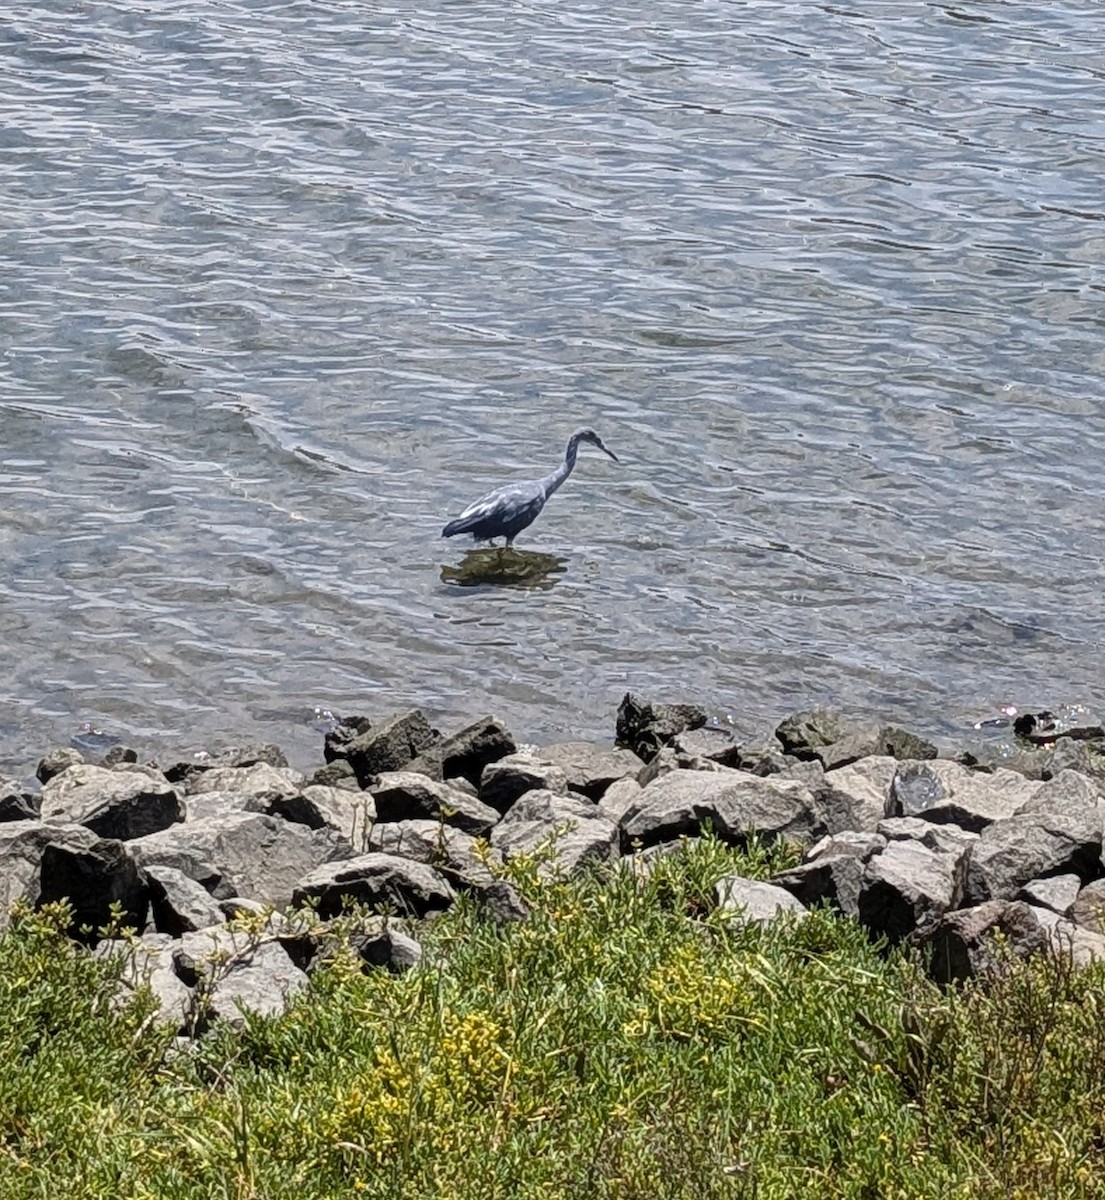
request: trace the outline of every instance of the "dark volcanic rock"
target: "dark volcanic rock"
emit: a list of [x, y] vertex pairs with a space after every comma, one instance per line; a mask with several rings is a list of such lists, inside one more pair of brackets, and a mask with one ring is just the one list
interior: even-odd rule
[[499, 819], [499, 812], [460, 789], [416, 772], [403, 771], [382, 773], [371, 789], [378, 821], [387, 822], [423, 819], [438, 821], [477, 836], [485, 836]]
[[108, 769], [88, 764], [77, 764], [51, 778], [43, 788], [41, 798], [41, 816], [44, 821], [83, 824], [102, 837], [128, 840], [157, 832], [183, 820], [184, 807], [177, 791], [165, 777], [151, 768], [130, 768]]
[[[52, 842], [44, 848], [41, 863], [41, 887], [39, 903], [44, 904], [65, 899], [73, 908], [73, 934], [94, 941], [99, 940], [97, 930], [111, 920], [111, 906], [116, 903], [121, 905], [123, 923], [138, 929], [144, 928], [148, 907], [148, 891], [135, 863], [121, 841], [98, 839], [92, 845], [84, 847], [64, 842]], [[86, 925], [93, 927], [88, 935], [81, 928]]]
[[516, 742], [505, 725], [494, 717], [488, 716], [470, 725], [423, 752], [408, 764], [405, 769], [422, 773], [439, 780], [464, 779], [477, 788], [483, 771], [491, 763], [517, 751]]
[[638, 844], [643, 848], [685, 836], [697, 836], [708, 822], [722, 840], [742, 846], [753, 832], [769, 840], [784, 838], [807, 843], [830, 832], [811, 792], [800, 783], [727, 770], [711, 773], [676, 769], [648, 784], [621, 819], [622, 849], [627, 853]]
[[140, 867], [160, 864], [175, 867], [213, 892], [219, 899], [237, 895], [281, 907], [286, 906], [298, 881], [321, 864], [352, 856], [352, 848], [349, 843], [329, 829], [315, 829], [258, 813], [242, 812], [185, 823], [128, 843]]
[[616, 744], [631, 750], [647, 763], [662, 746], [670, 744], [677, 735], [688, 730], [698, 729], [706, 724], [708, 716], [705, 710], [694, 704], [651, 704], [627, 692], [619, 706], [616, 725]]
[[542, 789], [561, 795], [568, 795], [567, 779], [563, 769], [524, 753], [518, 753], [506, 757], [488, 765], [484, 770], [480, 783], [479, 795], [482, 802], [501, 814], [506, 813], [515, 802], [527, 792]]
[[[341, 747], [341, 755], [349, 761], [361, 786], [366, 788], [380, 773], [403, 769], [419, 755], [440, 741], [440, 735], [432, 728], [421, 710], [416, 709], [394, 716], [346, 742]], [[336, 744], [328, 741], [325, 752], [332, 756], [338, 752]]]
[[324, 917], [333, 917], [341, 911], [346, 900], [372, 907], [386, 907], [402, 915], [420, 917], [447, 909], [455, 899], [455, 892], [441, 874], [429, 866], [390, 854], [370, 853], [337, 863], [328, 863], [304, 877], [294, 891], [293, 903], [299, 905], [311, 900], [317, 900], [319, 914]]
[[570, 742], [550, 745], [540, 749], [537, 756], [541, 761], [550, 763], [563, 771], [569, 789], [597, 802], [612, 784], [627, 777], [635, 777], [645, 764], [634, 752], [623, 748], [610, 749], [587, 742]]

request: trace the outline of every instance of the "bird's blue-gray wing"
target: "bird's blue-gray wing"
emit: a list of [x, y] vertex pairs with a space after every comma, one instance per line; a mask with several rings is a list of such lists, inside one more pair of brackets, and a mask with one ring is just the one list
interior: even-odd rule
[[512, 535], [532, 522], [540, 512], [545, 500], [545, 491], [539, 484], [525, 483], [507, 485], [496, 489], [479, 498], [462, 511], [458, 518], [448, 523], [443, 530], [443, 536], [448, 537], [463, 533], [472, 533], [479, 537], [487, 538]]

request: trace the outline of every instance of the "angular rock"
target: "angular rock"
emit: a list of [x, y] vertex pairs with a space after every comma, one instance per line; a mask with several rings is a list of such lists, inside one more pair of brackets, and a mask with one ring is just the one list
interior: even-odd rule
[[160, 1020], [174, 1023], [178, 1034], [192, 1032], [193, 992], [176, 975], [173, 963], [174, 941], [167, 936], [146, 934], [137, 942], [109, 939], [101, 940], [93, 953], [99, 957], [116, 957], [119, 964], [120, 999], [128, 998], [143, 987], [148, 988], [157, 1003]]
[[41, 817], [48, 822], [84, 824], [101, 837], [128, 840], [159, 831], [183, 820], [184, 808], [177, 790], [158, 772], [149, 768], [125, 768], [109, 769], [82, 763], [70, 767], [44, 784], [41, 796]]
[[290, 798], [300, 794], [305, 782], [304, 777], [298, 772], [286, 767], [276, 767], [266, 762], [259, 762], [244, 766], [229, 766], [215, 767], [190, 775], [185, 784], [186, 794], [191, 797], [213, 792], [243, 792], [265, 801]]
[[376, 814], [374, 799], [370, 792], [331, 786], [307, 785], [295, 796], [277, 799], [266, 805], [263, 811], [311, 829], [328, 828], [341, 836], [357, 853], [364, 852]]
[[597, 803], [611, 785], [625, 778], [634, 778], [645, 764], [634, 752], [623, 748], [608, 748], [586, 742], [569, 742], [550, 745], [540, 749], [537, 756], [540, 761], [552, 764], [563, 772], [570, 790], [584, 795]]
[[1024, 958], [1043, 952], [1057, 952], [1070, 955], [1075, 963], [1080, 964], [1105, 957], [1105, 938], [1080, 927], [1049, 910], [1032, 906], [1022, 901], [993, 900], [948, 913], [932, 926], [920, 932], [915, 941], [922, 949], [931, 948], [929, 971], [938, 983], [945, 984], [1000, 972], [1009, 955]]
[[422, 752], [404, 768], [427, 775], [438, 780], [451, 780], [463, 778], [477, 788], [484, 768], [489, 764], [517, 751], [514, 738], [504, 724], [494, 717], [488, 716], [472, 724]]
[[78, 851], [86, 851], [98, 843], [99, 839], [91, 830], [79, 825], [58, 826], [36, 821], [14, 821], [0, 824], [0, 929], [7, 928], [10, 918], [10, 909], [16, 901], [25, 900], [36, 906], [40, 902], [42, 860], [46, 847], [52, 843], [62, 843]]
[[884, 816], [892, 782], [899, 768], [898, 761], [888, 756], [875, 756], [827, 771], [824, 778], [824, 786], [847, 802], [855, 816], [857, 829], [872, 831]]
[[1084, 885], [1069, 908], [1069, 916], [1077, 925], [1094, 932], [1101, 933], [1105, 932], [1105, 880], [1099, 879]]
[[420, 819], [439, 821], [475, 836], [485, 836], [499, 819], [500, 812], [460, 789], [417, 772], [383, 772], [371, 788], [377, 820], [384, 823]]
[[346, 759], [335, 759], [316, 770], [305, 782], [310, 786], [338, 787], [360, 792], [361, 788], [352, 767]]
[[[413, 710], [393, 716], [345, 743], [341, 748], [341, 756], [348, 760], [360, 785], [366, 788], [380, 773], [404, 769], [418, 756], [440, 741], [440, 734], [432, 728], [420, 709]], [[329, 740], [326, 747], [327, 756], [337, 752]]]
[[482, 852], [478, 847], [477, 838], [455, 827], [444, 825], [437, 821], [422, 819], [383, 823], [374, 826], [368, 841], [367, 851], [384, 853], [406, 858], [432, 866], [456, 887], [481, 887], [489, 885], [494, 879], [489, 864], [498, 864], [502, 860], [497, 852], [485, 846]]
[[515, 886], [506, 879], [497, 879], [491, 884], [479, 890], [476, 894], [479, 912], [486, 918], [498, 925], [517, 923], [528, 919], [531, 910], [529, 905]]
[[247, 792], [239, 790], [232, 791], [210, 791], [183, 797], [185, 823], [201, 822], [213, 818], [223, 817], [234, 814], [262, 812], [266, 807], [265, 803]]
[[123, 745], [118, 744], [111, 747], [100, 759], [98, 765], [105, 768], [112, 769], [123, 764], [138, 764], [138, 754], [134, 749]]
[[286, 906], [298, 881], [321, 864], [352, 857], [351, 845], [328, 828], [314, 829], [262, 814], [246, 812], [188, 822], [128, 843], [140, 867], [160, 864], [175, 867], [220, 898], [239, 895], [278, 907]]
[[570, 875], [579, 871], [587, 864], [608, 861], [618, 856], [618, 829], [614, 822], [600, 815], [597, 806], [589, 801], [540, 790], [530, 792], [519, 800], [491, 833], [491, 845], [506, 861], [521, 853], [533, 853], [547, 846], [552, 854], [549, 861], [540, 867], [541, 873]]
[[36, 821], [40, 819], [41, 796], [25, 792], [16, 781], [5, 779], [0, 781], [0, 823], [27, 820]]
[[223, 927], [184, 934], [174, 955], [178, 975], [185, 980], [196, 977], [207, 1020], [225, 1021], [236, 1026], [243, 1024], [245, 1011], [269, 1017], [284, 1012], [289, 1000], [306, 985], [307, 979], [275, 937], [265, 936], [259, 938]]
[[1078, 897], [1082, 882], [1076, 874], [1062, 874], [1047, 878], [1033, 880], [1023, 886], [1015, 898], [1038, 907], [1049, 909], [1062, 915], [1066, 915]]
[[824, 858], [843, 856], [858, 858], [865, 862], [874, 854], [884, 849], [888, 839], [877, 832], [858, 831], [844, 831], [826, 836], [810, 846], [804, 858], [807, 863]]
[[970, 849], [977, 840], [979, 835], [960, 828], [955, 825], [941, 825], [916, 817], [899, 817], [886, 819], [878, 823], [876, 832], [888, 841], [916, 841], [934, 851], [960, 854]]
[[756, 924], [767, 924], [783, 913], [808, 914], [806, 907], [789, 891], [779, 886], [730, 874], [720, 879], [714, 888], [718, 909], [739, 915], [743, 921]]
[[46, 784], [49, 780], [72, 766], [85, 763], [84, 757], [78, 750], [68, 747], [54, 749], [46, 754], [40, 761], [37, 767], [36, 776], [42, 784]]
[[947, 798], [948, 792], [942, 780], [926, 762], [910, 762], [900, 764], [891, 782], [889, 801], [886, 810], [888, 816], [906, 818], [920, 818], [936, 804]]
[[599, 814], [619, 824], [627, 809], [636, 802], [642, 791], [640, 784], [634, 779], [622, 779], [611, 785], [604, 793], [597, 806]]
[[776, 728], [775, 735], [782, 747], [784, 753], [801, 758], [815, 757], [817, 751], [840, 741], [851, 732], [849, 721], [838, 710], [817, 709], [797, 712], [786, 717]]
[[1104, 822], [1102, 808], [1093, 797], [1080, 798], [1061, 776], [1042, 785], [1037, 797], [1012, 817], [996, 821], [983, 829], [971, 852], [967, 875], [966, 904], [978, 904], [989, 899], [1012, 899], [1023, 886], [1032, 880], [1071, 872], [1088, 881], [1100, 874]]
[[44, 904], [67, 899], [73, 910], [72, 931], [75, 936], [94, 943], [99, 940], [99, 929], [110, 922], [112, 904], [120, 905], [123, 924], [140, 930], [145, 926], [149, 899], [146, 884], [125, 845], [119, 840], [96, 839], [91, 845], [81, 846], [71, 841], [58, 841], [47, 844], [42, 852], [39, 903]]
[[913, 933], [917, 927], [932, 922], [960, 903], [963, 895], [966, 852], [944, 853], [931, 850], [915, 840], [889, 842], [883, 851], [875, 855], [867, 862], [858, 898], [858, 919], [871, 932], [896, 942]]
[[[1025, 779], [1019, 773], [1002, 768], [989, 773], [972, 771], [958, 763], [946, 759], [922, 764], [924, 771], [935, 777], [944, 795], [935, 798], [923, 813], [924, 819], [932, 823], [956, 825], [971, 832], [979, 832], [995, 821], [1012, 816], [1035, 795], [1039, 785]], [[892, 791], [885, 814], [889, 817], [918, 814], [908, 813], [896, 802]], [[911, 769], [915, 764], [904, 764], [901, 771]]]
[[527, 792], [542, 789], [566, 796], [568, 791], [566, 775], [560, 767], [542, 761], [529, 754], [515, 753], [486, 766], [481, 777], [479, 795], [482, 802], [501, 814], [506, 813], [517, 800]]
[[337, 916], [346, 901], [366, 905], [373, 908], [386, 907], [401, 915], [418, 917], [447, 909], [455, 900], [455, 893], [445, 878], [432, 867], [390, 854], [371, 852], [342, 862], [325, 864], [304, 877], [296, 888], [292, 899], [296, 906], [315, 900], [321, 917]]
[[770, 841], [782, 837], [807, 844], [830, 831], [823, 814], [809, 790], [797, 782], [755, 776], [741, 771], [709, 773], [677, 769], [651, 782], [621, 819], [622, 850], [628, 852], [638, 844], [644, 848], [684, 836], [698, 836], [708, 822], [723, 841], [738, 845], [744, 845], [750, 835], [757, 834]]
[[731, 768], [739, 768], [743, 766], [741, 751], [730, 729], [718, 726], [703, 726], [678, 733], [671, 744], [684, 764], [694, 760], [707, 760]]
[[774, 876], [771, 882], [787, 891], [808, 908], [823, 903], [828, 904], [850, 917], [858, 918], [860, 892], [865, 880], [865, 858], [850, 854], [832, 854], [816, 858]]
[[198, 755], [190, 760], [180, 760], [166, 769], [165, 776], [173, 783], [184, 783], [201, 774], [221, 768], [247, 768], [262, 763], [278, 768], [288, 768], [287, 760], [280, 748], [272, 744], [260, 743], [226, 748], [210, 754]]
[[704, 726], [708, 718], [706, 711], [695, 704], [651, 704], [627, 692], [619, 707], [616, 720], [616, 745], [631, 750], [646, 763], [652, 759], [662, 746], [669, 745], [678, 734]]
[[176, 938], [185, 933], [223, 924], [225, 917], [219, 903], [199, 884], [175, 868], [154, 864], [146, 868], [144, 872], [149, 889], [151, 913], [157, 932]]

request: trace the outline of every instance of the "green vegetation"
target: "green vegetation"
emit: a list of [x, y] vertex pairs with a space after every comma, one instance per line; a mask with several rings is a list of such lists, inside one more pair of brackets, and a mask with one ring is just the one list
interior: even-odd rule
[[351, 953], [340, 952], [285, 1015], [216, 1031], [182, 1049], [156, 1020], [148, 993], [118, 1000], [119, 960], [99, 958], [67, 940], [64, 908], [17, 912], [0, 951], [0, 1197], [309, 1200], [316, 1197], [477, 1198], [683, 1198], [1091, 1197], [1105, 1194], [1105, 972], [1074, 972], [1058, 958], [1015, 964], [995, 983], [940, 993], [910, 957], [871, 946], [856, 925], [824, 912], [764, 929], [744, 927], [712, 909], [712, 884], [728, 871], [762, 876], [781, 865], [785, 850], [738, 853], [706, 838], [659, 862], [646, 879], [622, 868], [582, 882], [544, 881], [532, 860], [511, 869], [534, 909], [530, 921], [502, 928], [483, 922], [468, 902], [421, 931], [428, 963], [402, 976], [360, 971]]

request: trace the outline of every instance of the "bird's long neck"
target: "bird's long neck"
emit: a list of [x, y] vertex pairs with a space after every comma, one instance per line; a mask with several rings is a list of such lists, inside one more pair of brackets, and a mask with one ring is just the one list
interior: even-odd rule
[[574, 468], [577, 456], [579, 440], [574, 436], [568, 443], [564, 462], [560, 466], [541, 481], [544, 487], [546, 498], [554, 493], [566, 480]]

